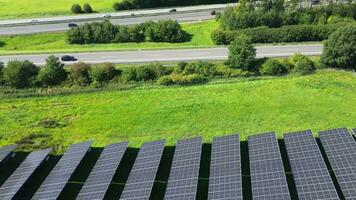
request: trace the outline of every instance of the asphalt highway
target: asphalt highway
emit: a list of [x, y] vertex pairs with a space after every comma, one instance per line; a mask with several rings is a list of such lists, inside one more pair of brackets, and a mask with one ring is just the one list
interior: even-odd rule
[[[228, 56], [228, 48], [220, 47], [218, 48], [186, 49], [158, 50], [117, 51], [115, 52], [95, 52], [81, 53], [59, 54], [55, 54], [56, 56], [69, 55], [73, 56], [80, 61], [93, 64], [96, 63], [110, 62], [117, 63], [134, 63], [159, 62], [197, 61], [198, 60], [225, 60]], [[257, 46], [257, 57], [285, 57], [290, 56], [296, 53], [302, 53], [306, 55], [320, 55], [322, 52], [322, 44], [308, 44], [306, 45], [283, 45], [261, 46]], [[0, 56], [0, 61], [6, 62], [13, 60], [29, 60], [38, 65], [43, 65], [46, 58], [51, 54], [34, 54], [32, 55], [22, 55]], [[67, 62], [67, 64], [71, 64], [71, 62]]]

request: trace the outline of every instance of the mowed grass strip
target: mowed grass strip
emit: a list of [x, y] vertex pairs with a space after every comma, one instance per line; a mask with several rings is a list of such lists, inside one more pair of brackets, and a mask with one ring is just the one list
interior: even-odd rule
[[75, 3], [79, 3], [82, 7], [85, 3], [89, 3], [95, 11], [100, 12], [114, 12], [114, 9], [112, 7], [114, 2], [119, 2], [122, 0], [60, 0], [50, 1], [46, 0], [0, 0], [0, 19], [26, 18], [31, 17], [40, 17], [62, 15], [66, 15], [71, 14], [71, 6]]
[[[276, 131], [280, 138], [284, 132], [308, 129], [315, 131], [340, 127], [356, 127], [356, 77], [354, 73], [330, 70], [322, 70], [314, 74], [306, 76], [272, 78], [257, 80], [234, 80], [217, 81], [204, 85], [181, 87], [141, 87], [124, 91], [107, 91], [61, 96], [37, 97], [15, 99], [7, 98], [0, 100], [0, 146], [21, 141], [24, 150], [49, 146], [65, 147], [72, 143], [93, 139], [96, 146], [100, 146], [119, 141], [129, 141], [131, 146], [137, 147], [144, 142], [162, 139], [166, 139], [169, 144], [174, 144], [179, 139], [197, 136], [203, 136], [205, 141], [211, 141], [213, 137], [235, 133], [240, 133], [243, 140], [249, 135], [269, 131]], [[52, 123], [44, 123], [47, 119]], [[59, 148], [59, 152], [64, 149]]]
[[218, 27], [218, 23], [214, 20], [207, 21], [194, 23], [185, 23], [181, 25], [187, 33], [192, 35], [192, 39], [190, 41], [181, 43], [163, 43], [153, 42], [131, 43], [94, 44], [80, 45], [71, 45], [66, 42], [66, 32], [52, 33], [46, 33], [26, 35], [10, 36], [0, 36], [0, 54], [10, 54], [33, 53], [38, 53], [71, 52], [96, 51], [125, 50], [135, 49], [180, 48], [190, 48], [214, 46], [210, 36], [212, 31]]

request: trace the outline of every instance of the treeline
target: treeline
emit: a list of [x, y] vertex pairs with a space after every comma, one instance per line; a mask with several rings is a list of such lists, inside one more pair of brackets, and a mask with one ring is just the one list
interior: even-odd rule
[[189, 39], [189, 35], [185, 32], [177, 21], [169, 20], [160, 21], [156, 22], [150, 21], [145, 23], [134, 25], [113, 25], [110, 21], [106, 20], [102, 22], [87, 23], [81, 26], [71, 29], [67, 31], [67, 39], [70, 44], [81, 44], [104, 43], [113, 43], [136, 42], [150, 41], [157, 42], [170, 42], [172, 43], [183, 42]]
[[271, 27], [275, 28], [289, 25], [312, 24], [316, 25], [332, 23], [354, 21], [356, 18], [356, 4], [350, 3], [331, 4], [324, 6], [306, 8], [292, 9], [286, 9], [283, 5], [283, 1], [276, 1], [276, 4], [262, 4], [258, 7], [252, 6], [249, 4], [243, 4], [243, 2], [239, 8], [232, 7], [226, 8], [219, 18], [222, 29], [231, 31], [241, 29], [263, 26]]
[[236, 35], [243, 34], [250, 36], [253, 43], [273, 43], [294, 42], [317, 41], [322, 41], [328, 38], [330, 34], [337, 30], [337, 29], [346, 25], [348, 25], [344, 23], [336, 23], [338, 24], [320, 25], [297, 25], [285, 26], [278, 28], [270, 28], [265, 26], [261, 27], [249, 28], [232, 31], [216, 30], [213, 32], [211, 36], [214, 43], [220, 45], [226, 45], [231, 43], [235, 39]]
[[185, 6], [194, 5], [215, 4], [221, 4], [237, 2], [234, 0], [122, 0], [124, 1], [117, 2], [113, 4], [113, 8], [117, 11], [124, 10], [136, 9], [149, 8], [159, 7], [176, 6]]

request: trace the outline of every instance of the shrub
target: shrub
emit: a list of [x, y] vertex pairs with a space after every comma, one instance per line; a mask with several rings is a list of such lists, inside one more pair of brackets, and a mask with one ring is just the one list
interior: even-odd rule
[[328, 40], [324, 43], [324, 47], [322, 57], [322, 62], [325, 66], [330, 67], [336, 68], [351, 69], [356, 70], [356, 25], [352, 25], [344, 27], [339, 29], [335, 32], [331, 34]]
[[154, 80], [158, 77], [155, 70], [152, 68], [148, 66], [144, 66], [136, 68], [136, 80], [139, 81], [149, 81]]
[[170, 20], [166, 20], [164, 21], [160, 21], [156, 23], [154, 22], [149, 22], [145, 24], [145, 35], [148, 39], [149, 41], [160, 42], [183, 42], [185, 34], [180, 25], [177, 21]]
[[89, 72], [91, 68], [92, 67], [88, 64], [81, 62], [79, 62], [72, 65], [70, 71], [70, 79], [71, 83], [80, 86], [86, 86], [90, 84], [91, 82]]
[[10, 61], [7, 66], [4, 70], [3, 79], [6, 85], [17, 88], [24, 88], [28, 87], [33, 86], [36, 84], [36, 77], [38, 74], [39, 69], [36, 65], [31, 62], [27, 60], [23, 61], [15, 60], [17, 61]]
[[235, 39], [236, 35], [243, 34], [248, 35], [251, 39], [253, 43], [271, 43], [292, 42], [315, 41], [321, 41], [327, 39], [329, 35], [335, 31], [339, 28], [345, 26], [344, 22], [339, 24], [319, 25], [302, 25], [284, 26], [280, 28], [259, 27], [243, 29], [238, 31], [229, 31], [217, 30], [213, 31], [211, 37], [214, 43], [218, 45], [229, 44]]
[[123, 0], [122, 2], [115, 2], [113, 5], [113, 7], [115, 11], [126, 10], [134, 9], [135, 7], [135, 6], [131, 1], [127, 0]]
[[3, 85], [3, 73], [4, 63], [0, 61], [0, 85]]
[[87, 3], [83, 5], [83, 12], [86, 13], [93, 13], [93, 10], [91, 6], [89, 6], [91, 5]]
[[37, 79], [43, 86], [50, 86], [57, 85], [61, 83], [67, 79], [67, 75], [68, 75], [64, 68], [64, 64], [61, 63], [58, 58], [53, 55], [49, 56], [46, 60], [46, 64], [39, 72]]
[[327, 23], [329, 24], [342, 23], [349, 22], [353, 22], [356, 21], [352, 18], [348, 17], [342, 17], [338, 15], [334, 15], [330, 16], [327, 20]]
[[308, 56], [299, 53], [295, 53], [290, 59], [291, 63], [293, 66], [292, 71], [293, 73], [306, 74], [313, 72], [316, 69], [314, 63]]
[[264, 75], [280, 75], [288, 73], [288, 68], [276, 59], [269, 59], [261, 66], [260, 73]]
[[156, 79], [160, 77], [161, 76], [167, 75], [172, 73], [172, 70], [166, 67], [165, 67], [158, 63], [153, 63], [151, 64], [134, 68], [130, 68], [129, 70], [124, 73], [124, 80], [127, 81], [151, 81]]
[[203, 76], [196, 74], [185, 75], [177, 74], [170, 74], [172, 75], [168, 75], [160, 77], [157, 81], [158, 84], [166, 86], [173, 85], [187, 85], [198, 84], [203, 83], [207, 81], [207, 78]]
[[183, 69], [182, 72], [183, 75], [196, 74], [198, 74], [207, 77], [213, 76], [217, 75], [216, 65], [212, 63], [204, 61], [198, 61], [200, 62], [195, 62], [186, 64]]
[[122, 74], [122, 70], [118, 69], [116, 69], [114, 64], [110, 63], [105, 63], [101, 65], [93, 68], [90, 71], [90, 75], [91, 79], [93, 82], [102, 83], [107, 82], [114, 79], [116, 77], [121, 75]]
[[253, 71], [255, 70], [256, 49], [253, 47], [252, 42], [246, 35], [238, 35], [232, 43], [230, 44], [229, 49], [229, 54], [228, 58], [227, 63], [231, 68], [242, 69], [242, 70]]
[[71, 12], [75, 14], [78, 14], [83, 13], [82, 7], [78, 4], [73, 4], [71, 8]]

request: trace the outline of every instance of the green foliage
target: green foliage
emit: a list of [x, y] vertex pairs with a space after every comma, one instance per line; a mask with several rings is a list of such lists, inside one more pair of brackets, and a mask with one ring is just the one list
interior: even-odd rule
[[83, 13], [82, 7], [78, 4], [73, 4], [71, 8], [71, 12], [75, 14], [78, 14]]
[[148, 39], [148, 41], [159, 42], [172, 42], [170, 43], [179, 42], [183, 42], [185, 38], [185, 33], [178, 22], [173, 20], [165, 20], [165, 21], [151, 22], [145, 23], [145, 35]]
[[39, 72], [37, 79], [42, 85], [43, 86], [47, 87], [48, 86], [58, 85], [60, 84], [67, 79], [67, 75], [68, 75], [64, 68], [64, 64], [61, 63], [58, 58], [53, 55], [50, 55], [46, 60], [46, 64]]
[[3, 79], [6, 85], [16, 88], [24, 88], [32, 86], [35, 86], [36, 82], [36, 77], [38, 74], [39, 69], [36, 65], [31, 62], [26, 60], [24, 61], [15, 60], [17, 61], [12, 61], [8, 62], [7, 66], [4, 70]]
[[288, 68], [284, 65], [279, 60], [275, 59], [267, 59], [267, 61], [261, 66], [260, 73], [264, 75], [282, 75], [288, 73]]
[[356, 21], [352, 18], [348, 17], [342, 17], [338, 15], [334, 15], [330, 16], [327, 20], [328, 25], [329, 24], [342, 23], [348, 23], [346, 22], [351, 23]]
[[356, 70], [356, 25], [352, 25], [348, 26], [342, 27], [330, 35], [328, 39], [324, 44], [324, 48], [322, 58], [322, 63], [326, 65], [324, 66], [336, 68], [351, 69]]
[[90, 65], [82, 62], [77, 62], [72, 65], [70, 69], [70, 82], [75, 85], [82, 86], [86, 86], [90, 84], [91, 82], [89, 71], [90, 71], [91, 67]]
[[316, 68], [313, 61], [307, 56], [299, 53], [298, 53], [294, 55], [290, 58], [290, 60], [293, 66], [292, 71], [294, 73], [303, 74], [307, 74], [312, 72], [316, 70]]
[[172, 70], [171, 70], [166, 67], [162, 66], [162, 65], [157, 63], [153, 63], [153, 64], [146, 65], [138, 67], [132, 68], [131, 68], [124, 73], [124, 80], [127, 81], [151, 81], [155, 80], [160, 77], [172, 73]]
[[337, 24], [319, 25], [301, 25], [285, 26], [278, 28], [260, 27], [243, 29], [236, 31], [230, 31], [216, 30], [212, 33], [211, 37], [214, 43], [220, 45], [225, 44], [230, 44], [234, 39], [236, 35], [241, 34], [249, 35], [253, 43], [271, 43], [294, 42], [317, 41], [322, 41], [328, 38], [330, 34], [337, 30], [337, 29], [346, 25], [342, 23]]
[[255, 67], [256, 57], [256, 50], [252, 44], [252, 42], [248, 36], [244, 35], [241, 34], [236, 37], [234, 41], [230, 44], [229, 49], [229, 54], [228, 58], [227, 63], [231, 68], [239, 69], [249, 71], [254, 71], [256, 66]]
[[168, 75], [160, 77], [157, 81], [158, 84], [161, 85], [167, 86], [172, 85], [189, 85], [205, 83], [208, 79], [205, 77], [201, 75], [197, 74], [181, 75], [183, 74], [170, 74], [172, 75]]
[[87, 3], [83, 5], [83, 12], [86, 13], [93, 13], [93, 10], [90, 4], [88, 3]]
[[3, 85], [3, 73], [4, 63], [0, 61], [0, 85]]
[[116, 69], [114, 64], [110, 63], [105, 63], [96, 67], [91, 68], [90, 72], [90, 76], [92, 81], [100, 84], [108, 82], [116, 77], [121, 75], [122, 74], [122, 70], [118, 69]]
[[108, 19], [102, 22], [87, 23], [77, 28], [74, 28], [67, 31], [67, 41], [71, 44], [90, 44], [94, 43], [135, 42], [140, 42], [145, 41], [145, 36], [149, 41], [160, 42], [183, 42], [186, 38], [186, 34], [178, 22], [170, 20], [155, 22], [150, 22], [142, 24], [125, 26], [113, 25]]
[[217, 75], [217, 72], [216, 65], [210, 62], [204, 61], [198, 61], [200, 62], [195, 62], [187, 63], [186, 65], [180, 64], [175, 68], [179, 68], [176, 70], [174, 71], [178, 72], [179, 71], [178, 69], [181, 69], [181, 73], [184, 75], [197, 74], [206, 77], [212, 77]]

